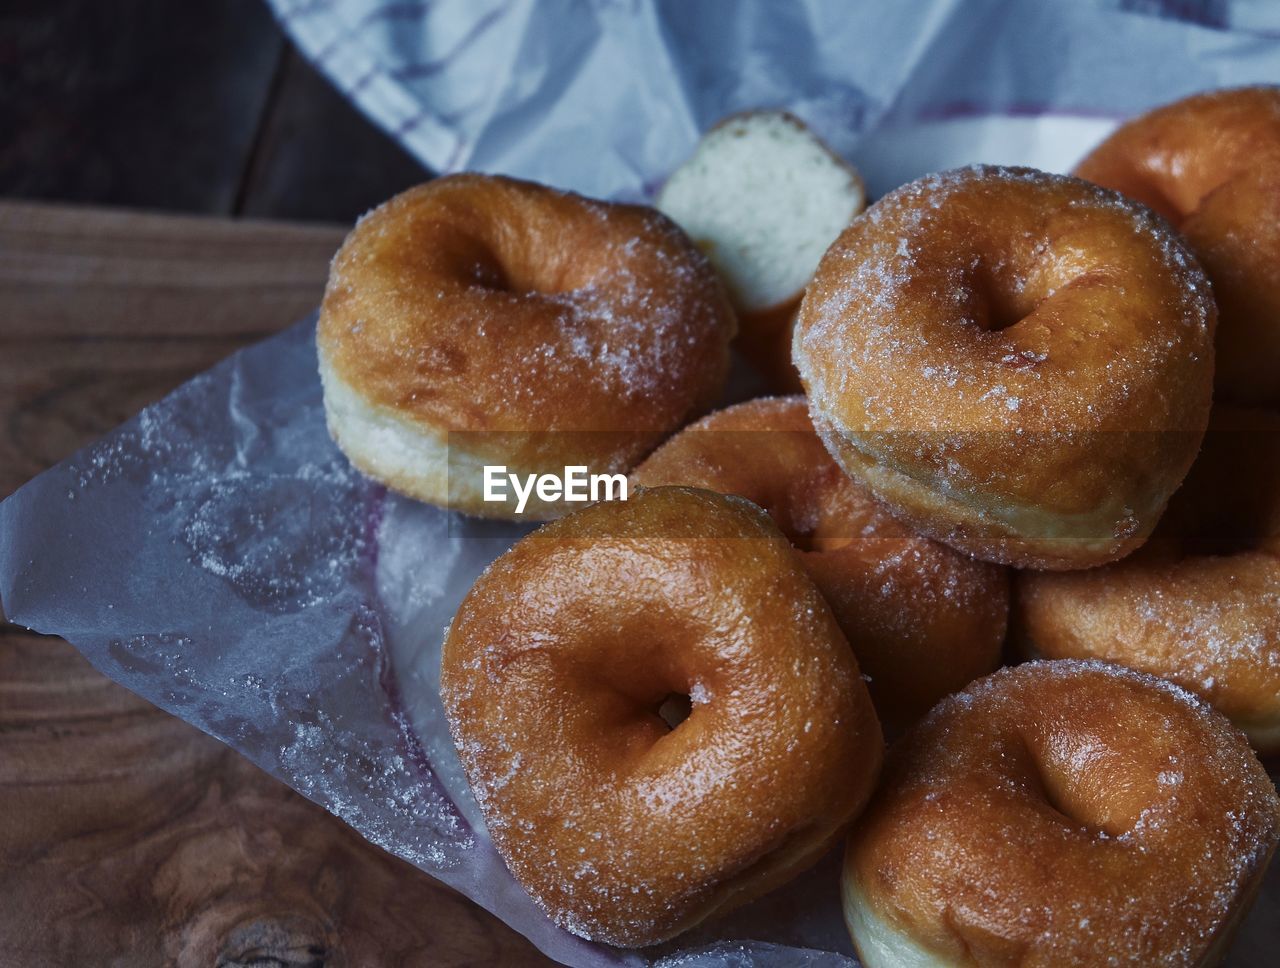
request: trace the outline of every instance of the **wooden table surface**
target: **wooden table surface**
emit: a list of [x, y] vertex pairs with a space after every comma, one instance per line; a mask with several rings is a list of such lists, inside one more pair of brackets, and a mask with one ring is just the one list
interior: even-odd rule
[[[544, 962], [525, 940], [450, 889], [367, 843], [338, 821], [213, 739], [105, 679], [65, 642], [9, 627], [0, 627], [0, 966], [58, 965], [303, 966], [521, 964]], [[235, 349], [288, 325], [314, 308], [343, 229], [0, 202], [0, 497]]]

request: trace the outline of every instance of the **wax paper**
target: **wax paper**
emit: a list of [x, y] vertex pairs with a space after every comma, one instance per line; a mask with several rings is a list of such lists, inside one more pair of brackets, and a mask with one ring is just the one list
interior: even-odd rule
[[[554, 927], [510, 877], [486, 836], [449, 741], [436, 691], [441, 633], [473, 578], [524, 529], [472, 521], [388, 494], [353, 471], [326, 435], [315, 367], [314, 320], [306, 320], [205, 373], [0, 503], [0, 600], [9, 619], [69, 639], [106, 675], [218, 738], [345, 821], [371, 841], [458, 888], [566, 964], [855, 965], [839, 916], [837, 856], [749, 907], [652, 951], [626, 952], [585, 943]], [[1200, 89], [1280, 79], [1280, 48], [1268, 8], [1247, 3], [1065, 3], [659, 0], [445, 0], [383, 4], [367, 0], [272, 0], [281, 20], [304, 50], [349, 96], [433, 170], [498, 170], [612, 198], [646, 198], [706, 128], [730, 111], [770, 105], [792, 109], [864, 171], [873, 197], [924, 172], [971, 162], [1025, 163], [1064, 171], [1120, 118]], [[1272, 954], [1266, 929], [1280, 914], [1280, 887], [1273, 876], [1233, 952], [1234, 964], [1261, 964]]]

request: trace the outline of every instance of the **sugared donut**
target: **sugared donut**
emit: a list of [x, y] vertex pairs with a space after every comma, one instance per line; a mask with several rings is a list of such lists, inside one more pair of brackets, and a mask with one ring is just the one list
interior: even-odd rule
[[1027, 652], [1052, 658], [1067, 657], [1104, 659], [1168, 678], [1201, 696], [1230, 718], [1261, 752], [1280, 752], [1280, 414], [1217, 405], [1200, 456], [1147, 545], [1124, 560], [1097, 570], [1059, 574], [1022, 573], [1017, 579], [1016, 638]]
[[1143, 207], [1080, 180], [1019, 168], [974, 167], [923, 178], [891, 193], [853, 222], [824, 257], [802, 303], [793, 349], [818, 430], [839, 463], [903, 519], [925, 534], [983, 559], [1029, 567], [1058, 569], [1094, 566], [1117, 558], [1141, 545], [1194, 458], [1208, 417], [1212, 382], [1214, 306], [1205, 278], [1181, 240]]
[[[455, 743], [493, 841], [516, 878], [557, 924], [583, 937], [629, 947], [655, 943], [771, 889], [812, 863], [835, 841], [871, 793], [883, 751], [880, 730], [856, 661], [823, 599], [768, 516], [745, 500], [695, 489], [657, 488], [576, 511], [521, 540], [483, 574], [462, 603], [444, 642], [441, 691]], [[670, 726], [667, 712], [682, 695], [690, 705], [687, 718]]]
[[1079, 164], [1075, 174], [1144, 202], [1169, 219], [1182, 232], [1210, 278], [1219, 309], [1215, 381], [1219, 398], [1257, 405], [1280, 406], [1280, 86], [1259, 86], [1200, 94], [1153, 111], [1122, 126]]
[[[606, 203], [503, 177], [468, 174], [439, 178], [393, 198], [360, 221], [334, 259], [319, 321], [317, 339], [328, 426], [337, 443], [360, 470], [413, 497], [479, 515], [510, 516], [512, 505], [484, 502], [482, 466], [505, 465], [511, 474], [562, 473], [566, 465], [585, 465], [595, 473], [623, 473], [667, 434], [711, 405], [723, 384], [735, 321], [721, 285], [704, 257], [670, 219], [645, 207]], [[534, 500], [525, 516], [545, 516], [558, 506]]]
[[944, 701], [890, 753], [883, 784], [848, 840], [843, 885], [846, 920], [866, 968], [893, 966], [1023, 966], [1032, 965], [1196, 966], [1216, 963], [1252, 899], [1280, 834], [1280, 804], [1271, 781], [1241, 735], [1221, 716], [1173, 684], [1119, 667], [1068, 660], [1032, 663], [1002, 670]]
[[1008, 614], [1009, 579], [1005, 568], [973, 560], [909, 530], [882, 508], [834, 463], [811, 426], [804, 397], [758, 399], [711, 414], [671, 438], [633, 472], [632, 481], [641, 486], [684, 484], [742, 496], [763, 507], [790, 540], [800, 560], [825, 597], [857, 657], [882, 724], [891, 736], [911, 724], [943, 697], [998, 667]]

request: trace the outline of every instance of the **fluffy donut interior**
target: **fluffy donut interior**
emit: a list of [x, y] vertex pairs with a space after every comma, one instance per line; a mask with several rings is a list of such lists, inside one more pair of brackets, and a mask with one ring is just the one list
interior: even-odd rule
[[777, 111], [747, 113], [729, 119], [706, 134], [690, 159], [672, 174], [658, 196], [657, 207], [680, 225], [700, 245], [725, 280], [739, 308], [754, 313], [795, 300], [811, 276], [824, 252], [866, 202], [861, 178], [794, 117]]

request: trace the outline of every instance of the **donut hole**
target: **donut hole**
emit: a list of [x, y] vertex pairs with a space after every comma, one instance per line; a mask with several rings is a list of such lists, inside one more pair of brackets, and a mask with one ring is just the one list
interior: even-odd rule
[[826, 535], [816, 532], [809, 537], [809, 551], [820, 553], [828, 553], [841, 550], [854, 544], [854, 537], [848, 534]]
[[544, 290], [532, 267], [527, 267], [528, 257], [512, 251], [513, 240], [492, 237], [489, 233], [462, 226], [433, 224], [430, 237], [413, 240], [429, 255], [421, 257], [408, 248], [403, 257], [409, 269], [416, 269], [418, 258], [427, 257], [437, 259], [439, 263], [436, 268], [442, 278], [464, 289], [498, 294], [520, 296]]
[[1022, 321], [1034, 307], [1025, 303], [1020, 294], [1010, 292], [1000, 287], [989, 285], [981, 294], [978, 302], [981, 310], [977, 320], [979, 326], [987, 332], [999, 332], [1007, 329]]
[[794, 549], [803, 553], [822, 553], [836, 551], [853, 543], [855, 538], [846, 522], [824, 519], [816, 521], [770, 512], [775, 523]]
[[1132, 825], [1108, 798], [1109, 790], [1105, 781], [1105, 771], [1100, 770], [1095, 778], [1079, 766], [1087, 757], [1073, 756], [1071, 750], [1055, 748], [1051, 740], [1044, 749], [1035, 740], [1023, 737], [1026, 776], [1035, 794], [1065, 824], [1091, 835], [1119, 836], [1129, 831]]
[[856, 542], [866, 547], [874, 531], [873, 527], [867, 525], [862, 515], [841, 512], [842, 507], [824, 509], [816, 525], [792, 542], [798, 550], [808, 553], [829, 553], [848, 548]]
[[1081, 810], [1081, 805], [1072, 794], [1069, 782], [1056, 771], [1049, 769], [1033, 756], [1032, 761], [1034, 765], [1031, 775], [1032, 786], [1039, 797], [1059, 820], [1067, 826], [1078, 829], [1092, 835], [1108, 832], [1090, 816]]
[[475, 287], [491, 292], [523, 297], [538, 295], [555, 295], [565, 291], [566, 287], [556, 284], [554, 280], [524, 271], [518, 263], [506, 262], [495, 256], [490, 259], [478, 261], [475, 266], [471, 281]]
[[[787, 480], [783, 471], [779, 480], [769, 474], [756, 481], [742, 482], [743, 486], [732, 486], [727, 489], [762, 508], [793, 548], [802, 551], [813, 550], [814, 532], [818, 518], [811, 508], [810, 483], [802, 478]], [[757, 445], [763, 448], [770, 446], [772, 442], [762, 437]]]
[[487, 291], [504, 293], [523, 294], [519, 287], [513, 286], [510, 279], [500, 263], [494, 258], [483, 258], [476, 261], [472, 269], [470, 280], [471, 285]]
[[665, 722], [669, 729], [673, 731], [689, 718], [692, 711], [692, 700], [690, 694], [679, 692], [671, 692], [657, 705], [656, 714]]
[[1007, 270], [1000, 271], [983, 263], [978, 268], [972, 283], [974, 296], [973, 315], [978, 326], [988, 332], [998, 332], [1011, 328], [1033, 313], [1040, 302], [1040, 294], [1031, 292], [1023, 281], [1015, 277]]
[[[598, 652], [585, 661], [568, 661], [558, 666], [556, 674], [572, 682], [572, 691], [589, 698], [591, 730], [605, 748], [625, 747], [633, 753], [642, 754], [685, 722], [691, 716], [700, 687], [680, 661], [686, 652], [678, 643], [692, 640], [703, 632], [682, 622], [658, 608], [652, 614], [623, 616], [616, 630], [617, 638], [608, 642], [597, 642]], [[669, 620], [670, 627], [660, 631], [653, 626]]]
[[589, 282], [588, 266], [582, 264], [562, 263], [555, 260], [547, 261], [546, 253], [539, 247], [530, 252], [521, 251], [516, 239], [490, 241], [478, 240], [466, 273], [467, 281], [474, 287], [491, 292], [524, 297], [538, 295], [554, 296], [573, 291]]
[[633, 674], [634, 682], [621, 681], [612, 683], [616, 694], [627, 710], [626, 716], [633, 722], [644, 722], [646, 730], [656, 727], [658, 737], [675, 730], [689, 718], [693, 710], [693, 701], [690, 688], [682, 678], [663, 675], [647, 682], [641, 681], [643, 673], [637, 670], [627, 670]]
[[776, 523], [794, 549], [803, 552], [811, 552], [820, 550], [815, 532], [811, 529], [802, 529], [791, 526], [784, 526], [785, 522], [780, 520], [778, 515], [774, 515], [774, 519]]

